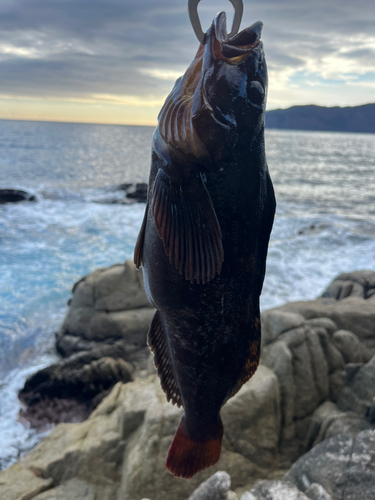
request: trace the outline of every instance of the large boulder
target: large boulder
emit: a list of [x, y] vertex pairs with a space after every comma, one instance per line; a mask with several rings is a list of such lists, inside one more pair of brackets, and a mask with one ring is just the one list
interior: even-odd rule
[[295, 463], [284, 478], [284, 480], [293, 482], [303, 493], [314, 483], [320, 484], [333, 500], [373, 500], [375, 488], [375, 431], [370, 430], [359, 433], [356, 437], [342, 435], [336, 436], [319, 444]]

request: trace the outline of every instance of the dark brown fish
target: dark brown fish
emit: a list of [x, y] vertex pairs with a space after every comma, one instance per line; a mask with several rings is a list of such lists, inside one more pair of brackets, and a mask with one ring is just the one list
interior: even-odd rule
[[265, 157], [264, 134], [264, 119], [267, 89], [267, 70], [260, 36], [263, 23], [257, 22], [228, 41], [225, 13], [220, 13], [215, 19], [193, 61], [183, 77], [178, 80], [160, 112], [159, 123], [154, 135], [147, 208], [135, 250], [136, 267], [143, 266], [146, 291], [150, 301], [157, 309], [148, 334], [148, 343], [153, 352], [162, 387], [169, 401], [185, 408], [169, 451], [166, 466], [174, 475], [188, 478], [217, 462], [220, 456], [223, 427], [220, 416], [220, 409], [254, 373], [259, 363], [260, 341], [259, 298], [264, 280], [267, 249], [275, 211], [275, 199]]

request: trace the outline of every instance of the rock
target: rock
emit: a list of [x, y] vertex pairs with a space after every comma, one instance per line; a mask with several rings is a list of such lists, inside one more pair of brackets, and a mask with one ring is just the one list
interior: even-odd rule
[[244, 493], [241, 498], [241, 500], [308, 500], [307, 496], [296, 488], [293, 484], [287, 482], [281, 481], [269, 481], [265, 480], [260, 482], [253, 488], [248, 492]]
[[44, 478], [39, 474], [36, 468], [34, 472], [27, 467], [23, 467], [19, 462], [0, 472], [0, 496], [1, 500], [30, 500], [40, 493], [52, 487], [54, 481], [50, 478]]
[[366, 348], [375, 354], [375, 340], [374, 336], [375, 310], [372, 300], [368, 300], [358, 297], [349, 297], [340, 301], [330, 298], [321, 298], [313, 301], [297, 302], [287, 304], [276, 309], [277, 311], [299, 313], [307, 319], [320, 318], [329, 318], [334, 321], [339, 329], [346, 330], [352, 332], [358, 337], [360, 341], [365, 343]]
[[227, 494], [229, 492], [231, 484], [231, 479], [229, 475], [225, 472], [219, 471], [212, 476], [198, 487], [189, 497], [188, 500], [227, 500], [228, 497]]
[[344, 370], [345, 364], [343, 356], [337, 348], [329, 336], [325, 329], [321, 328], [316, 328], [315, 331], [319, 337], [320, 343], [323, 349], [325, 358], [327, 362], [328, 372], [330, 374], [338, 370]]
[[21, 190], [13, 189], [0, 189], [0, 204], [10, 203], [14, 203], [22, 201], [36, 201], [36, 197], [33, 195], [31, 195], [25, 191]]
[[304, 324], [304, 319], [301, 315], [293, 313], [287, 313], [273, 309], [263, 312], [261, 316], [262, 326], [262, 344], [266, 345], [273, 341], [282, 333], [292, 329], [300, 326]]
[[355, 436], [363, 431], [372, 429], [375, 427], [371, 423], [353, 412], [336, 412], [336, 413], [328, 416], [322, 423], [319, 433], [314, 442], [314, 446], [327, 439], [341, 434], [346, 435]]
[[[115, 265], [110, 267], [101, 274], [96, 281], [94, 287], [94, 308], [99, 311], [113, 312], [127, 310], [142, 307], [149, 307], [149, 303], [145, 293], [143, 284], [142, 273], [136, 270], [134, 264], [127, 260], [124, 265]], [[74, 302], [70, 306], [74, 306]]]
[[[95, 350], [77, 354], [39, 371], [27, 379], [23, 388], [19, 394], [20, 400], [28, 406], [21, 412], [21, 416], [30, 422], [34, 428], [52, 423], [84, 421], [95, 406], [92, 402], [93, 398], [101, 393], [107, 394], [108, 390], [114, 386], [118, 381], [127, 382], [131, 381], [133, 377], [133, 367], [121, 358], [126, 356], [126, 350], [116, 349], [112, 346], [106, 346], [106, 351], [114, 357], [103, 357], [104, 347], [98, 354]], [[96, 404], [101, 401], [97, 399]]]
[[91, 485], [84, 481], [76, 479], [71, 480], [66, 482], [39, 495], [33, 498], [33, 500], [95, 500], [95, 488]]
[[308, 431], [305, 438], [305, 450], [309, 450], [313, 444], [317, 437], [321, 428], [323, 422], [329, 417], [334, 416], [340, 413], [339, 409], [335, 403], [328, 401], [326, 401], [315, 410], [312, 416], [309, 427]]
[[[362, 363], [365, 359], [366, 355], [364, 349], [357, 336], [351, 332], [344, 330], [337, 330], [333, 335], [333, 340], [337, 348], [341, 353], [344, 359], [345, 363]], [[368, 359], [365, 361], [369, 361]]]
[[[356, 368], [351, 376], [344, 379], [345, 383], [338, 402], [339, 408], [343, 411], [353, 411], [362, 416], [366, 416], [370, 410], [375, 401], [375, 355], [366, 365]], [[350, 364], [347, 369], [351, 369]]]
[[356, 271], [349, 273], [344, 273], [338, 276], [328, 287], [323, 294], [322, 297], [333, 298], [336, 300], [341, 300], [349, 296], [354, 297], [368, 298], [372, 296], [375, 288], [375, 272], [370, 270]]
[[318, 317], [319, 318], [315, 318], [307, 320], [306, 319], [306, 324], [307, 324], [315, 328], [322, 328], [331, 336], [332, 336], [334, 332], [338, 329], [336, 324], [330, 318]]
[[146, 203], [147, 202], [147, 198], [148, 186], [146, 183], [137, 183], [136, 186], [132, 185], [126, 189], [127, 198], [134, 200], [138, 202], [142, 202]]
[[[180, 418], [181, 410], [167, 403], [158, 383], [149, 389], [149, 396], [145, 399], [142, 422], [129, 441], [125, 452], [121, 475], [122, 481], [118, 495], [121, 500], [130, 500], [146, 497], [156, 500], [162, 500], [166, 498], [185, 499], [205, 480], [217, 471], [225, 470], [232, 477], [232, 486], [236, 488], [247, 484], [249, 477], [260, 478], [264, 471], [263, 467], [268, 463], [270, 468], [276, 465], [280, 426], [280, 400], [277, 378], [267, 367], [260, 366], [254, 376], [222, 409], [222, 418], [225, 430], [221, 457], [217, 465], [198, 474], [188, 481], [176, 481], [164, 466], [167, 452]], [[139, 412], [142, 396], [139, 392], [132, 399], [128, 398], [123, 403], [123, 422], [128, 421], [129, 415]]]
[[292, 481], [301, 491], [305, 491], [314, 483], [320, 484], [332, 498], [332, 500], [372, 500], [375, 489], [375, 431], [363, 431], [355, 437], [339, 435], [319, 444], [296, 462], [285, 476], [283, 480]]
[[309, 487], [305, 492], [307, 497], [311, 500], [332, 500], [332, 498], [326, 491], [322, 486], [316, 483], [312, 483]]
[[343, 379], [344, 371], [339, 369], [329, 375], [329, 397], [332, 402], [337, 403], [339, 402], [344, 385]]
[[313, 366], [308, 346], [306, 342], [304, 342], [298, 346], [291, 349], [293, 357], [293, 368], [295, 391], [294, 414], [295, 418], [300, 419], [312, 414], [314, 410], [318, 407], [321, 402], [321, 396], [318, 390], [315, 380], [315, 370]]
[[284, 428], [289, 426], [293, 423], [294, 417], [295, 388], [293, 374], [292, 353], [285, 343], [286, 342], [278, 341], [270, 344], [263, 348], [261, 354], [261, 362], [272, 370], [278, 378], [281, 400], [282, 426]]
[[329, 391], [328, 371], [328, 367], [319, 338], [315, 330], [308, 328], [306, 330], [306, 341], [311, 361], [313, 376], [319, 399], [319, 403], [323, 402], [328, 397]]

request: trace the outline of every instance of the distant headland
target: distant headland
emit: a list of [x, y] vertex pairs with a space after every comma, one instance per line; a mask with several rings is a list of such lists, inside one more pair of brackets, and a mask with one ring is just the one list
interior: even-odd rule
[[279, 109], [266, 112], [266, 128], [290, 129], [296, 130], [349, 132], [368, 133], [375, 133], [375, 103], [352, 107], [325, 107], [313, 105], [299, 106], [294, 106], [287, 109]]

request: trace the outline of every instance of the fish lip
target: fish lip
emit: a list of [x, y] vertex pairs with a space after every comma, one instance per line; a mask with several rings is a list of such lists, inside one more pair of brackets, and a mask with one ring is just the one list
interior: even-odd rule
[[261, 43], [260, 40], [263, 27], [263, 23], [258, 21], [249, 27], [243, 30], [232, 38], [228, 39], [226, 23], [226, 12], [220, 12], [215, 18], [206, 36], [205, 44], [210, 43], [215, 59], [220, 59], [228, 63], [237, 64], [247, 58], [248, 55]]

